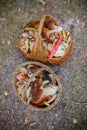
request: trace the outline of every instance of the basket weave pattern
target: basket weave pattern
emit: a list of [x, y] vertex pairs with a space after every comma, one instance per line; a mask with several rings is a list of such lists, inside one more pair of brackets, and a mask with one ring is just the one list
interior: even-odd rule
[[[72, 46], [72, 38], [70, 34], [71, 40], [67, 49], [66, 50], [65, 54], [63, 56], [57, 57], [53, 57], [52, 59], [48, 60], [49, 55], [47, 51], [45, 50], [44, 49], [42, 44], [43, 44], [42, 38], [43, 39], [42, 35], [42, 31], [45, 23], [47, 19], [48, 20], [49, 20], [53, 22], [56, 26], [58, 25], [56, 21], [52, 16], [48, 15], [43, 15], [40, 21], [32, 22], [31, 22], [24, 27], [24, 30], [27, 26], [28, 28], [30, 27], [34, 27], [38, 29], [36, 40], [31, 52], [24, 53], [22, 50], [22, 52], [25, 57], [31, 60], [37, 61], [45, 63], [49, 63], [55, 65], [61, 64], [62, 63], [67, 59], [71, 52]], [[21, 49], [20, 40], [19, 38], [18, 46], [21, 51]]]
[[[13, 86], [14, 90], [17, 95], [21, 100], [24, 104], [28, 105], [31, 110], [42, 111], [46, 111], [51, 109], [57, 104], [60, 99], [62, 91], [62, 89], [61, 85], [60, 80], [50, 68], [43, 64], [42, 63], [30, 61], [31, 62], [26, 62], [20, 65], [15, 71], [13, 77]], [[25, 99], [26, 98], [21, 98], [21, 97], [18, 93], [16, 85], [17, 80], [17, 76], [19, 73], [20, 68], [26, 66], [29, 65], [37, 66], [40, 68], [36, 69], [36, 70], [31, 78], [28, 79], [27, 83], [28, 87], [30, 85], [30, 81], [31, 83], [35, 77], [36, 76], [41, 72], [45, 70], [46, 71], [53, 75], [54, 80], [55, 79], [58, 89], [57, 96], [55, 100], [48, 106], [45, 107], [41, 106], [43, 107], [39, 107], [35, 105], [34, 105], [31, 103], [28, 104]]]

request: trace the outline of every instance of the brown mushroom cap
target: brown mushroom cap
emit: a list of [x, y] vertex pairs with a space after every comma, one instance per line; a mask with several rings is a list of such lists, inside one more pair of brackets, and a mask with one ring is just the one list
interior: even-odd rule
[[32, 97], [31, 101], [34, 105], [35, 104], [39, 103], [41, 99], [43, 94], [43, 90], [39, 89], [37, 90], [35, 91], [37, 92], [32, 92]]
[[44, 106], [45, 105], [44, 102], [50, 100], [51, 96], [45, 96], [47, 97], [42, 97], [40, 101], [38, 101], [40, 102], [35, 105], [39, 106]]
[[42, 36], [45, 38], [49, 38], [50, 34], [50, 32], [48, 28], [44, 27], [42, 31]]
[[41, 87], [41, 85], [37, 79], [33, 84], [31, 90], [32, 97], [31, 101], [34, 105], [34, 103], [38, 103], [42, 97], [43, 93], [43, 90], [39, 87]]
[[44, 101], [48, 101], [51, 97], [49, 96], [45, 96], [43, 95], [44, 91], [45, 90], [41, 89], [41, 85], [39, 81], [37, 80], [33, 83], [31, 91], [32, 96], [31, 103], [38, 106], [44, 106]]

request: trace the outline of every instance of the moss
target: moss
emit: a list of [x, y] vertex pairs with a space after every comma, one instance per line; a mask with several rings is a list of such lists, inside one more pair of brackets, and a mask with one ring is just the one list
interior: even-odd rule
[[81, 91], [77, 91], [75, 95], [75, 99], [78, 103], [79, 102], [83, 101], [84, 97], [84, 92], [80, 90]]
[[30, 21], [36, 21], [38, 19], [36, 17], [32, 17], [31, 16]]
[[85, 88], [86, 87], [85, 80], [86, 82], [86, 77], [85, 73], [83, 73], [82, 69], [79, 74], [79, 72], [74, 72], [74, 73], [72, 77], [73, 90], [74, 96], [74, 100], [77, 102], [83, 102], [84, 98], [85, 100], [86, 95]]
[[35, 3], [38, 1], [36, 0], [30, 0], [30, 2]]
[[16, 43], [12, 42], [14, 43], [9, 44], [11, 45], [7, 44], [1, 44], [0, 47], [0, 55], [4, 57], [6, 57], [12, 54], [13, 54], [14, 48], [15, 50]]
[[15, 2], [16, 4], [15, 0], [10, 1], [12, 0], [0, 0], [0, 9], [6, 11], [11, 11], [13, 9]]
[[8, 46], [6, 45], [1, 45], [0, 48], [0, 55], [5, 56], [7, 55], [8, 51]]
[[74, 118], [78, 120], [87, 120], [87, 111], [85, 110], [84, 110], [79, 109], [75, 111]]

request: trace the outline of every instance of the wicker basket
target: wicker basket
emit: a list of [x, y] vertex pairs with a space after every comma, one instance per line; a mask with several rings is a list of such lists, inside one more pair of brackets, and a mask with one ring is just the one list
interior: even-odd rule
[[[24, 104], [28, 105], [31, 110], [42, 111], [46, 111], [51, 109], [57, 104], [60, 99], [62, 91], [62, 89], [59, 77], [58, 78], [56, 74], [55, 76], [55, 74], [50, 68], [43, 64], [38, 62], [30, 61], [28, 62], [26, 62], [20, 65], [15, 71], [13, 77], [13, 86], [14, 90], [17, 95], [21, 100]], [[26, 82], [27, 86], [29, 86], [32, 81], [33, 83], [33, 81], [37, 76], [37, 75], [43, 71], [45, 71], [49, 73], [52, 77], [52, 84], [54, 81], [57, 86], [58, 91], [56, 93], [56, 97], [51, 103], [49, 106], [41, 105], [38, 106], [38, 105], [32, 103], [32, 98], [29, 104], [26, 99], [26, 94], [25, 97], [24, 98], [22, 94], [22, 96], [19, 94], [18, 87], [16, 84], [18, 80], [17, 77], [18, 73], [19, 74], [21, 66], [22, 67], [28, 67], [26, 66], [31, 66], [31, 67], [33, 66], [35, 70], [36, 71], [32, 74], [34, 75], [30, 77]], [[23, 89], [21, 93], [23, 94], [24, 90]], [[24, 92], [26, 93], [26, 91]], [[31, 88], [32, 90], [32, 87]]]
[[25, 57], [31, 60], [37, 61], [45, 63], [49, 63], [55, 65], [61, 64], [63, 62], [67, 59], [71, 52], [72, 46], [72, 38], [70, 33], [70, 35], [71, 39], [64, 55], [63, 56], [53, 57], [53, 58], [49, 60], [48, 58], [50, 54], [49, 54], [47, 50], [44, 50], [42, 43], [43, 44], [42, 38], [43, 40], [42, 33], [43, 29], [45, 26], [46, 21], [50, 21], [54, 23], [53, 24], [56, 26], [58, 25], [56, 21], [52, 16], [48, 15], [43, 15], [40, 21], [31, 22], [24, 27], [24, 31], [25, 33], [25, 28], [34, 27], [32, 28], [37, 28], [38, 31], [37, 34], [36, 40], [34, 45], [33, 46], [32, 50], [29, 52], [24, 52], [21, 48], [24, 43], [22, 44], [21, 38], [19, 38], [18, 46], [21, 51]]

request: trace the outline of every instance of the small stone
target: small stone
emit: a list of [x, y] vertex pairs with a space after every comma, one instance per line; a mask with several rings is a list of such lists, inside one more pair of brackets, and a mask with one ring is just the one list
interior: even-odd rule
[[8, 96], [8, 91], [5, 91], [4, 94], [6, 96]]
[[76, 17], [76, 22], [79, 23], [80, 23], [80, 21], [78, 17]]
[[77, 120], [75, 119], [73, 119], [73, 124], [76, 124], [77, 122]]

